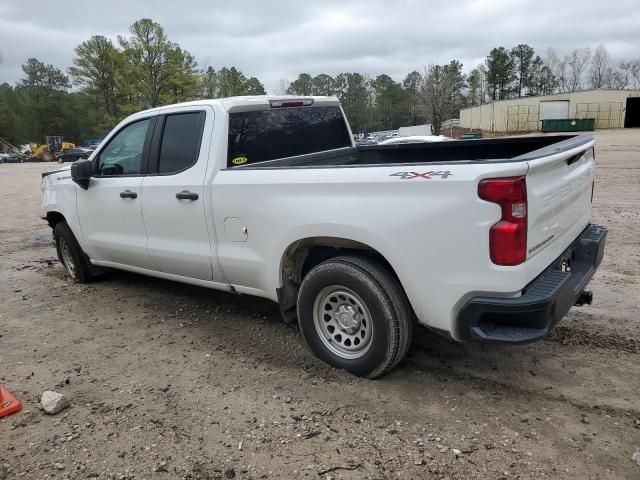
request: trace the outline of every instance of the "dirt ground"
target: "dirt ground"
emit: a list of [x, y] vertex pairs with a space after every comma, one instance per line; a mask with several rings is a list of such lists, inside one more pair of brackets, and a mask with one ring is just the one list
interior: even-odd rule
[[[0, 173], [0, 381], [24, 402], [23, 412], [0, 419], [0, 478], [199, 479], [217, 478], [268, 479], [585, 478], [640, 478], [640, 466], [630, 459], [640, 444], [640, 130], [598, 131], [594, 220], [610, 228], [606, 256], [590, 287], [594, 292], [594, 306], [575, 307], [550, 337], [533, 345], [514, 347], [457, 344], [419, 328], [408, 358], [382, 380], [362, 380], [326, 366], [304, 350], [297, 328], [281, 323], [275, 303], [119, 272], [90, 285], [71, 284], [56, 258], [49, 227], [38, 218], [40, 172], [56, 168], [53, 164], [1, 164]], [[54, 389], [70, 397], [72, 407], [54, 416], [46, 415], [36, 407], [42, 391]]]

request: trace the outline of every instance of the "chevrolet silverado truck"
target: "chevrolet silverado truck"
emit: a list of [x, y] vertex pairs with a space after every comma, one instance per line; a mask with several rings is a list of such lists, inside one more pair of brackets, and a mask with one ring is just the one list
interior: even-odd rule
[[543, 136], [358, 147], [337, 98], [259, 96], [198, 101], [141, 111], [121, 121], [87, 160], [80, 160], [64, 169], [43, 174], [43, 216], [52, 229], [59, 258], [72, 280], [86, 283], [106, 269], [117, 269], [240, 294], [256, 295], [278, 302], [285, 322], [297, 321], [305, 343], [316, 356], [334, 366], [367, 378], [381, 377], [401, 361], [410, 347], [414, 323], [445, 333], [456, 341], [519, 344], [541, 339], [575, 304], [591, 303], [591, 293], [584, 290], [603, 257], [607, 229], [591, 223], [594, 168], [594, 138], [590, 136]]

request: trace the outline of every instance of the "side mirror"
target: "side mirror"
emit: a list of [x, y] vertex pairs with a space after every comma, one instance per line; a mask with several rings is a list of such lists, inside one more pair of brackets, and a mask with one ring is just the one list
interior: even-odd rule
[[86, 190], [89, 186], [89, 182], [90, 178], [94, 175], [94, 168], [93, 164], [90, 160], [87, 159], [83, 160], [79, 160], [71, 164], [71, 176], [72, 180], [76, 183], [82, 188]]

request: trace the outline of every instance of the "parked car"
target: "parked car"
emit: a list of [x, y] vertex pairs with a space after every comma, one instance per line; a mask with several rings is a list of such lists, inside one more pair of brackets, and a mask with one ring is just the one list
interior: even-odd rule
[[379, 143], [377, 139], [373, 137], [368, 137], [362, 139], [357, 142], [357, 145], [365, 146], [368, 145], [375, 145]]
[[14, 154], [10, 154], [0, 153], [0, 163], [18, 163], [22, 161], [20, 157], [18, 155]]
[[425, 136], [414, 136], [396, 137], [390, 138], [379, 143], [379, 145], [392, 145], [401, 144], [424, 143], [431, 143], [449, 141], [453, 141], [452, 138], [441, 135], [429, 135]]
[[100, 139], [93, 139], [85, 141], [83, 146], [86, 148], [89, 148], [93, 150], [99, 146], [102, 140]]
[[58, 158], [58, 163], [69, 162], [73, 162], [80, 159], [87, 159], [93, 153], [94, 149], [85, 147], [75, 147], [77, 148], [66, 149]]
[[594, 172], [594, 138], [590, 136], [539, 136], [459, 142], [444, 142], [355, 147], [352, 134], [338, 100], [333, 97], [284, 97], [261, 96], [198, 101], [139, 112], [125, 119], [106, 137], [90, 160], [81, 160], [58, 171], [43, 173], [43, 217], [53, 229], [58, 256], [72, 280], [87, 282], [109, 267], [229, 292], [261, 296], [278, 302], [285, 322], [297, 321], [305, 342], [314, 354], [332, 365], [369, 378], [379, 377], [401, 362], [410, 347], [414, 323], [430, 327], [459, 341], [517, 344], [542, 339], [575, 304], [591, 303], [591, 293], [584, 290], [603, 257], [607, 229], [591, 224], [591, 201]]
[[463, 133], [460, 138], [462, 140], [482, 139], [483, 137], [482, 133], [480, 132], [466, 132], [468, 133]]

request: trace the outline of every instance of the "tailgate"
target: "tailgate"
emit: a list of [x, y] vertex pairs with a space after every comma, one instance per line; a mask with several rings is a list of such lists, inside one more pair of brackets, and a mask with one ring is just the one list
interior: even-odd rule
[[555, 144], [532, 153], [536, 156], [528, 161], [529, 169], [526, 176], [528, 205], [527, 263], [535, 263], [539, 260], [543, 269], [568, 247], [591, 221], [591, 205], [594, 170], [594, 152], [593, 147], [595, 140], [590, 136], [581, 136]]

